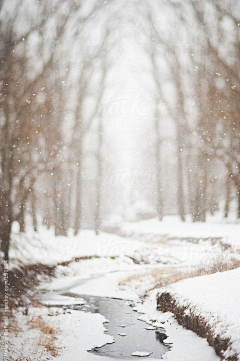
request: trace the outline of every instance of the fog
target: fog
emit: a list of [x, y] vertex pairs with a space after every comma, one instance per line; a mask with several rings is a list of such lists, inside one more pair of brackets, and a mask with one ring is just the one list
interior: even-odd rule
[[66, 235], [71, 228], [76, 235], [82, 228], [94, 229], [96, 233], [115, 227], [123, 221], [134, 221], [156, 217], [160, 221], [167, 215], [178, 215], [184, 222], [187, 216], [193, 221], [206, 221], [206, 215], [220, 210], [223, 217], [228, 217], [229, 209], [233, 209], [236, 217], [240, 217], [239, 135], [239, 116], [240, 62], [239, 58], [240, 32], [238, 16], [240, 4], [236, 1], [154, 1], [66, 1], [1, 1], [1, 90], [0, 135], [1, 139], [0, 158], [0, 222], [2, 249], [7, 258], [12, 224], [17, 221], [22, 232], [25, 228], [26, 220], [30, 221], [35, 230], [42, 224], [55, 230], [55, 235]]

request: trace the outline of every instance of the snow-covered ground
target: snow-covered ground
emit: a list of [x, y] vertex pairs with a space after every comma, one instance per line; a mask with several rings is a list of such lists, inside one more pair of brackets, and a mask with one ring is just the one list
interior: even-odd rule
[[[191, 312], [201, 315], [213, 329], [216, 335], [220, 335], [224, 338], [230, 338], [233, 350], [240, 354], [240, 280], [240, 268], [237, 269], [205, 276], [184, 280], [172, 285], [167, 288], [162, 290], [162, 292], [168, 292], [172, 295], [179, 305], [187, 308], [186, 312]], [[225, 354], [226, 357], [230, 357], [229, 350]]]
[[227, 260], [233, 256], [237, 257], [240, 252], [240, 223], [232, 224], [219, 223], [217, 221], [209, 223], [183, 223], [175, 217], [166, 217], [163, 223], [155, 219], [134, 223], [127, 223], [122, 226], [122, 231], [125, 237], [104, 233], [100, 234], [97, 239], [93, 231], [83, 230], [77, 237], [71, 236], [67, 237], [55, 237], [53, 232], [43, 228], [39, 233], [29, 232], [25, 234], [18, 234], [16, 231], [13, 235], [13, 242], [10, 254], [11, 259], [20, 259], [25, 263], [41, 262], [47, 264], [54, 264], [72, 260], [79, 257], [99, 257], [97, 268], [101, 268], [103, 272], [111, 266], [113, 258], [117, 259], [118, 266], [125, 270], [131, 258], [134, 258], [135, 263], [146, 264], [150, 267], [158, 265], [169, 265], [179, 267], [193, 267], [205, 265], [221, 258]]
[[165, 248], [166, 254], [170, 253], [171, 257], [176, 259], [178, 269], [180, 266], [187, 268], [204, 267], [215, 262], [227, 262], [232, 259], [240, 259], [240, 222], [236, 221], [229, 223], [229, 220], [225, 222], [221, 221], [217, 218], [212, 217], [208, 223], [199, 222], [193, 223], [189, 221], [182, 223], [178, 217], [172, 216], [164, 217], [164, 222], [160, 222], [156, 219], [152, 219], [134, 223], [125, 223], [122, 227], [121, 234], [144, 242], [148, 244], [156, 244], [162, 253]]
[[175, 216], [169, 216], [164, 218], [164, 222], [160, 222], [156, 219], [152, 219], [134, 223], [126, 223], [121, 227], [125, 234], [151, 235], [153, 240], [159, 240], [158, 236], [164, 237], [170, 239], [188, 239], [193, 241], [197, 239], [208, 240], [210, 241], [215, 238], [222, 238], [223, 241], [240, 250], [240, 221], [235, 221], [229, 224], [229, 220], [224, 222], [223, 221], [213, 217], [207, 223], [199, 222], [193, 223], [189, 221], [181, 222], [179, 218]]
[[77, 237], [71, 236], [65, 237], [61, 236], [55, 237], [53, 230], [48, 230], [44, 227], [37, 233], [35, 233], [30, 230], [24, 234], [13, 232], [13, 240], [10, 252], [10, 258], [12, 259], [16, 258], [21, 259], [22, 262], [27, 263], [40, 262], [46, 264], [55, 264], [59, 262], [69, 261], [78, 257], [90, 257], [94, 256], [99, 257], [119, 257], [133, 254], [131, 253], [140, 248], [140, 243], [134, 243], [117, 236], [103, 233], [96, 237], [94, 231], [83, 230]]
[[[28, 316], [23, 316], [21, 312], [15, 314], [16, 319], [20, 328], [17, 332], [9, 333], [10, 342], [15, 344], [9, 347], [9, 356], [3, 360], [47, 360], [52, 359], [51, 353], [47, 351], [45, 347], [46, 341], [49, 336], [47, 327], [50, 327], [57, 331], [56, 335], [57, 341], [53, 343], [59, 351], [59, 355], [53, 358], [60, 361], [84, 360], [95, 361], [100, 361], [98, 356], [86, 352], [96, 346], [101, 346], [107, 343], [112, 343], [114, 338], [104, 333], [104, 323], [106, 320], [101, 314], [92, 314], [74, 310], [66, 311], [52, 307], [51, 309], [31, 307]], [[39, 317], [46, 329], [46, 334], [43, 327], [39, 326]], [[102, 358], [103, 361], [108, 361], [108, 358]]]
[[[143, 312], [142, 319], [152, 324], [164, 326], [168, 336], [167, 342], [173, 343], [171, 350], [164, 354], [163, 359], [171, 361], [212, 361], [219, 360], [212, 348], [202, 339], [178, 325], [171, 314], [163, 314], [156, 310], [156, 295], [159, 289], [155, 289], [156, 283], [156, 273], [161, 280], [167, 280], [170, 275], [178, 276], [182, 271], [194, 270], [199, 267], [208, 266], [217, 261], [222, 260], [227, 261], [234, 257], [239, 258], [238, 234], [240, 234], [240, 224], [222, 224], [214, 222], [208, 224], [188, 223], [184, 224], [171, 217], [160, 223], [156, 220], [151, 220], [129, 224], [124, 224], [122, 228], [125, 237], [103, 233], [96, 237], [92, 231], [81, 231], [80, 236], [54, 237], [53, 233], [44, 229], [37, 233], [30, 232], [20, 235], [16, 231], [13, 235], [13, 246], [10, 253], [13, 260], [13, 267], [19, 258], [26, 263], [40, 262], [47, 264], [57, 264], [56, 272], [57, 276], [51, 283], [42, 283], [39, 288], [39, 297], [42, 302], [51, 306], [47, 311], [43, 308], [30, 307], [28, 316], [23, 316], [18, 312], [16, 317], [24, 327], [25, 331], [16, 335], [26, 351], [26, 345], [35, 345], [32, 334], [40, 331], [29, 329], [31, 322], [26, 320], [33, 314], [40, 314], [45, 321], [58, 329], [56, 344], [60, 349], [60, 354], [56, 359], [68, 361], [79, 357], [84, 360], [96, 360], [100, 357], [86, 352], [93, 347], [103, 345], [107, 342], [113, 342], [111, 336], [104, 333], [103, 316], [96, 314], [87, 314], [81, 311], [59, 312], [53, 306], [62, 304], [66, 306], [76, 303], [76, 299], [66, 296], [66, 292], [78, 295], [91, 295], [134, 300], [139, 311]], [[221, 275], [207, 276], [182, 282], [183, 286], [180, 299], [194, 295], [194, 289], [204, 290], [204, 297], [209, 298], [211, 305], [206, 303], [202, 311], [217, 314], [222, 310], [214, 307], [214, 294], [221, 296], [219, 284], [215, 283], [213, 276], [220, 280]], [[229, 312], [233, 304], [229, 302], [224, 312]], [[239, 296], [235, 295], [232, 301], [236, 307]], [[223, 241], [234, 247], [224, 248], [221, 242]], [[221, 307], [231, 299], [226, 295]], [[197, 298], [197, 291], [192, 299], [193, 304]], [[141, 297], [145, 292], [147, 296], [143, 302]], [[234, 328], [229, 327], [228, 332], [235, 332]], [[180, 288], [176, 285], [174, 289], [177, 293]], [[229, 284], [226, 277], [225, 288]], [[233, 294], [234, 286], [232, 282], [231, 290]], [[8, 337], [16, 336], [10, 332]], [[239, 331], [234, 335], [239, 338]], [[77, 303], [84, 301], [78, 298]], [[226, 322], [232, 322], [229, 317]]]
[[220, 359], [215, 353], [212, 347], [207, 344], [207, 341], [197, 336], [192, 332], [183, 328], [183, 327], [178, 324], [171, 313], [162, 313], [157, 311], [156, 306], [156, 297], [157, 289], [150, 294], [150, 295], [145, 301], [144, 303], [138, 306], [138, 310], [144, 313], [141, 317], [142, 320], [151, 324], [158, 325], [164, 325], [168, 337], [166, 341], [172, 343], [173, 347], [170, 351], [163, 355], [162, 359], [170, 361], [202, 361], [211, 360], [220, 361]]

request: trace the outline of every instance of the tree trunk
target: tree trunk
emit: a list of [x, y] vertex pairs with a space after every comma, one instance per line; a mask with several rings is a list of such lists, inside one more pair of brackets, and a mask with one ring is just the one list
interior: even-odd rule
[[96, 200], [96, 204], [95, 225], [95, 233], [97, 236], [100, 232], [101, 226], [101, 202], [102, 182], [102, 146], [103, 142], [102, 127], [102, 114], [100, 114], [99, 119], [99, 124], [98, 133], [99, 137], [98, 141], [97, 162], [97, 168], [98, 168], [96, 184], [96, 193], [97, 191]]
[[10, 141], [8, 144], [8, 121], [6, 121], [6, 133], [4, 134], [6, 143], [3, 150], [3, 154], [1, 154], [0, 171], [0, 242], [1, 250], [4, 254], [4, 258], [7, 262], [9, 259], [9, 253], [11, 237], [11, 227], [13, 220], [12, 209], [11, 192], [13, 180], [12, 177], [12, 165], [13, 159], [12, 150], [8, 148]]
[[54, 183], [53, 187], [54, 191], [54, 220], [55, 232], [55, 236], [59, 236], [61, 235], [61, 231], [60, 216], [59, 217], [60, 211], [60, 205], [61, 201], [60, 198], [59, 181], [59, 177], [58, 170], [56, 170], [54, 176], [53, 183]]
[[67, 236], [67, 228], [66, 217], [66, 213], [65, 209], [67, 205], [66, 202], [66, 197], [65, 190], [66, 192], [63, 182], [60, 183], [61, 188], [60, 199], [60, 210], [59, 214], [60, 222], [60, 235], [65, 236]]
[[83, 132], [82, 109], [82, 104], [80, 99], [79, 101], [76, 113], [76, 122], [75, 129], [76, 143], [77, 149], [73, 149], [76, 155], [75, 159], [77, 164], [76, 185], [76, 196], [75, 211], [74, 228], [74, 232], [75, 236], [77, 235], [82, 226], [81, 222], [82, 214], [82, 175], [83, 153], [83, 139], [84, 135]]
[[177, 177], [178, 183], [177, 187], [178, 199], [178, 207], [179, 215], [182, 221], [185, 222], [185, 215], [184, 198], [183, 179], [183, 173], [182, 158], [181, 149], [178, 144], [177, 151]]
[[65, 195], [63, 181], [63, 174], [62, 169], [57, 169], [55, 174], [54, 181], [54, 189], [55, 209], [55, 236], [66, 236], [67, 234], [67, 230], [65, 226]]
[[65, 175], [66, 183], [65, 188], [66, 186], [65, 197], [65, 227], [67, 231], [71, 226], [70, 222], [71, 216], [71, 210], [72, 200], [71, 196], [72, 192], [72, 173], [71, 166], [69, 163], [67, 169], [67, 174]]
[[47, 201], [47, 205], [48, 205], [45, 216], [44, 221], [45, 224], [48, 230], [55, 224], [54, 221], [53, 217], [55, 216], [53, 216], [54, 212], [53, 210], [54, 204], [53, 205], [52, 200], [48, 198]]
[[[191, 151], [188, 150], [187, 159], [187, 169], [186, 167], [187, 173], [187, 181], [188, 199], [188, 210], [191, 216], [193, 217], [194, 211], [194, 201], [193, 182], [193, 164], [191, 154], [190, 156]], [[193, 221], [193, 218], [192, 219]]]
[[207, 204], [208, 178], [208, 168], [206, 158], [206, 156], [202, 156], [201, 160], [201, 164], [203, 176], [202, 177], [202, 184], [201, 203], [201, 215], [200, 220], [203, 222], [207, 221], [206, 220], [206, 214], [207, 208], [208, 210]]
[[208, 183], [207, 179], [208, 173], [207, 169], [206, 160], [204, 156], [200, 154], [197, 154], [196, 159], [196, 171], [195, 176], [196, 180], [195, 185], [195, 202], [193, 220], [195, 222], [205, 222], [206, 220], [206, 214], [207, 206], [206, 208], [207, 194], [207, 183]]
[[20, 232], [22, 232], [22, 234], [25, 230], [25, 206], [23, 205], [21, 205], [20, 212], [18, 219], [20, 228]]
[[182, 147], [181, 124], [179, 124], [180, 119], [176, 119], [176, 139], [177, 143], [176, 147], [177, 159], [177, 188], [178, 208], [178, 212], [180, 217], [183, 222], [185, 222], [185, 204], [184, 199], [183, 178], [183, 167], [182, 152], [183, 148]]
[[10, 192], [4, 192], [1, 188], [0, 193], [0, 201], [1, 199], [0, 208], [0, 236], [1, 250], [4, 254], [4, 258], [7, 262], [9, 259], [9, 252], [11, 236], [12, 214], [12, 204], [10, 198]]
[[33, 228], [36, 233], [37, 231], [37, 225], [36, 208], [36, 197], [34, 188], [33, 186], [31, 193], [31, 206], [32, 220]]
[[95, 225], [95, 234], [97, 235], [100, 233], [101, 229], [102, 214], [101, 213], [101, 204], [102, 198], [101, 200], [102, 192], [102, 186], [103, 160], [102, 156], [103, 140], [103, 118], [102, 103], [103, 95], [105, 90], [106, 84], [107, 68], [108, 70], [107, 64], [106, 53], [107, 55], [107, 50], [106, 47], [104, 53], [103, 51], [102, 64], [102, 72], [101, 89], [100, 96], [98, 100], [99, 112], [99, 116], [98, 139], [97, 162], [97, 180], [96, 189], [97, 193], [96, 198], [96, 202]]
[[[185, 222], [185, 202], [183, 182], [183, 161], [182, 157], [183, 147], [184, 142], [183, 139], [182, 122], [185, 116], [184, 103], [184, 97], [179, 76], [180, 75], [176, 74], [176, 85], [178, 93], [178, 100], [177, 113], [175, 118], [176, 128], [176, 139], [177, 145], [176, 143], [177, 165], [177, 188], [178, 208], [178, 212], [180, 217], [183, 222]], [[176, 69], [173, 70], [176, 71]]]
[[9, 261], [9, 250], [10, 246], [11, 230], [11, 221], [7, 222], [7, 223], [2, 220], [0, 220], [0, 234], [1, 246], [1, 250], [4, 254], [4, 260]]
[[157, 191], [157, 217], [159, 221], [162, 221], [163, 215], [163, 202], [162, 195], [161, 176], [161, 159], [160, 155], [161, 149], [161, 142], [159, 132], [159, 113], [157, 108], [159, 104], [156, 104], [155, 121], [155, 130], [156, 138], [155, 147], [156, 151], [155, 151], [156, 171]]
[[237, 191], [238, 197], [238, 204], [237, 217], [240, 218], [240, 188], [238, 188], [238, 193]]
[[230, 179], [231, 178], [227, 177], [226, 182], [226, 195], [225, 204], [224, 217], [227, 218], [229, 214], [230, 200], [231, 187], [230, 186]]
[[81, 201], [82, 195], [82, 165], [81, 167], [82, 162], [81, 162], [80, 158], [79, 158], [77, 170], [76, 181], [76, 197], [75, 216], [74, 233], [76, 236], [81, 228], [82, 207]]
[[195, 158], [195, 162], [194, 181], [194, 209], [192, 217], [193, 218], [193, 222], [197, 222], [200, 221], [201, 205], [201, 184], [200, 179], [201, 179], [199, 159], [199, 154], [196, 154]]

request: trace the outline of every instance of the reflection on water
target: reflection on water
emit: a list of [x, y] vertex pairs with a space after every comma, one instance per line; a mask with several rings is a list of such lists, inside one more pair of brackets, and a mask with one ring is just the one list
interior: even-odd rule
[[[113, 358], [130, 358], [135, 359], [137, 358], [130, 355], [134, 352], [137, 351], [148, 352], [152, 354], [148, 357], [141, 357], [144, 359], [151, 359], [149, 358], [161, 359], [161, 356], [171, 347], [163, 342], [167, 337], [163, 328], [155, 327], [150, 327], [144, 322], [138, 319], [139, 317], [139, 313], [135, 311], [129, 306], [134, 306], [131, 302], [115, 299], [82, 295], [77, 297], [85, 298], [86, 304], [84, 305], [75, 305], [71, 308], [87, 312], [102, 314], [109, 322], [105, 323], [106, 332], [110, 335], [114, 337], [115, 342], [112, 344], [107, 344], [101, 347], [95, 348], [90, 351], [95, 354], [103, 356], [110, 356]], [[68, 293], [63, 295], [76, 297], [76, 295]]]

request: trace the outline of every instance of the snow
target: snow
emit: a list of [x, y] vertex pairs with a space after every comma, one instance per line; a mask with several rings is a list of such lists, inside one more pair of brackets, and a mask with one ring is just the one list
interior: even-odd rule
[[163, 236], [167, 236], [169, 238], [197, 238], [199, 239], [220, 237], [230, 244], [239, 248], [240, 248], [239, 233], [240, 235], [240, 223], [225, 223], [214, 218], [209, 222], [197, 222], [193, 223], [189, 221], [185, 222], [181, 222], [178, 217], [174, 216], [168, 216], [164, 218], [163, 222], [160, 222], [156, 219], [152, 219], [134, 223], [125, 223], [122, 228], [125, 233], [139, 233]]
[[239, 305], [240, 295], [240, 268], [220, 273], [184, 280], [170, 286], [166, 290], [168, 291], [176, 298], [179, 305], [187, 306], [195, 312], [199, 314], [211, 324], [216, 333], [232, 340], [232, 348], [235, 349], [240, 355], [240, 309]]
[[[48, 360], [46, 351], [37, 343], [43, 335], [39, 329], [29, 329], [29, 321], [32, 317], [41, 316], [46, 323], [49, 324], [56, 329], [61, 329], [61, 332], [58, 332], [56, 344], [60, 349], [61, 355], [54, 358], [55, 360], [62, 361], [82, 360], [91, 361], [99, 361], [99, 357], [86, 351], [91, 349], [94, 347], [99, 347], [105, 344], [114, 342], [113, 337], [104, 333], [105, 329], [103, 325], [105, 318], [99, 314], [94, 314], [71, 310], [71, 313], [64, 313], [55, 308], [45, 309], [31, 308], [27, 319], [19, 311], [15, 316], [22, 328], [23, 332], [19, 332], [17, 338], [14, 333], [9, 335], [9, 339], [12, 336], [17, 347], [17, 351], [24, 355], [32, 356], [32, 359], [44, 359], [44, 355]], [[103, 357], [101, 361], [108, 361], [111, 359]]]
[[133, 352], [132, 355], [132, 356], [145, 357], [149, 356], [153, 353], [152, 352], [148, 352], [136, 351], [137, 352]]
[[[83, 360], [90, 361], [99, 361], [99, 357], [87, 352], [87, 350], [90, 350], [94, 347], [99, 347], [107, 343], [114, 343], [113, 337], [104, 333], [105, 328], [104, 328], [103, 324], [105, 320], [103, 316], [99, 314], [94, 314], [76, 311], [71, 311], [71, 314], [64, 315], [60, 315], [59, 322], [61, 322], [63, 330], [65, 330], [61, 336], [58, 340], [59, 344], [64, 347], [64, 351], [61, 356], [57, 357], [56, 360], [61, 361]], [[106, 361], [109, 359], [104, 357], [102, 361]]]
[[[119, 270], [123, 271], [140, 269], [139, 265], [143, 268], [154, 268], [158, 266], [170, 265], [174, 267], [194, 267], [209, 263], [222, 257], [229, 260], [232, 256], [232, 250], [226, 250], [223, 255], [220, 243], [211, 244], [211, 237], [223, 237], [224, 241], [234, 246], [236, 252], [240, 248], [239, 244], [240, 224], [200, 223], [182, 223], [175, 217], [167, 217], [162, 223], [154, 219], [130, 224], [124, 224], [123, 229], [124, 234], [133, 234], [134, 239], [124, 238], [102, 232], [97, 238], [92, 230], [82, 230], [78, 236], [60, 237], [55, 237], [52, 232], [44, 228], [38, 233], [28, 232], [27, 235], [13, 233], [13, 246], [10, 253], [11, 259], [20, 259], [25, 263], [41, 262], [47, 264], [55, 264], [65, 262], [70, 262], [68, 267], [58, 265], [58, 271], [59, 275], [63, 274], [67, 276], [79, 276], [73, 279], [73, 283], [79, 282], [80, 278], [92, 278], [99, 274]], [[187, 238], [201, 239], [195, 243], [185, 240]], [[81, 261], [85, 256], [93, 259]], [[73, 262], [76, 258], [81, 258], [79, 262]], [[132, 259], [139, 264], [133, 263]], [[69, 285], [71, 280], [67, 279]]]
[[119, 289], [119, 282], [123, 279], [134, 273], [130, 272], [123, 272], [118, 272], [107, 274], [107, 275], [97, 279], [91, 280], [86, 283], [70, 289], [70, 292], [81, 295], [87, 295], [89, 294], [95, 296], [108, 297], [124, 299], [133, 301], [138, 299], [138, 297], [134, 291], [129, 289], [127, 290], [123, 290]]
[[55, 305], [53, 306], [62, 305], [75, 305], [73, 304], [83, 305], [85, 304], [85, 300], [80, 298], [76, 298], [64, 296], [53, 293], [49, 293], [46, 295], [42, 295], [41, 300], [42, 303], [48, 306], [50, 306]]
[[[240, 242], [239, 238], [240, 230], [240, 223], [223, 223], [216, 219], [206, 223], [200, 222], [193, 223], [191, 222], [181, 222], [177, 216], [167, 216], [161, 223], [156, 219], [152, 219], [134, 223], [125, 223], [122, 227], [122, 234], [133, 238], [137, 241], [143, 241], [146, 245], [145, 253], [143, 252], [144, 246], [133, 254], [137, 257], [138, 252], [146, 259], [149, 253], [151, 254], [150, 259], [151, 264], [158, 262], [161, 264], [172, 265], [170, 266], [184, 269], [188, 271], [197, 267], [207, 267], [213, 263], [217, 263], [221, 261], [226, 262], [233, 258], [240, 259]], [[152, 253], [148, 251], [152, 248]]]
[[45, 264], [54, 264], [66, 261], [70, 261], [74, 258], [81, 257], [111, 257], [127, 255], [138, 249], [140, 242], [130, 242], [118, 236], [102, 233], [97, 238], [93, 230], [82, 230], [79, 235], [75, 237], [74, 236], [64, 237], [63, 236], [55, 237], [52, 231], [42, 228], [38, 234], [30, 231], [26, 234], [20, 234], [14, 233], [12, 247], [10, 253], [10, 258], [16, 258], [21, 259], [22, 262], [27, 263], [41, 262]]
[[148, 326], [150, 327], [147, 327], [144, 329], [149, 330], [155, 330], [156, 328], [152, 326]]
[[138, 305], [138, 311], [145, 313], [140, 318], [151, 325], [153, 323], [155, 326], [162, 327], [165, 329], [167, 336], [166, 343], [171, 344], [171, 348], [170, 351], [165, 353], [162, 357], [163, 360], [172, 361], [220, 361], [220, 359], [215, 353], [214, 349], [208, 345], [207, 341], [199, 337], [191, 331], [185, 329], [176, 322], [171, 313], [162, 313], [156, 310], [156, 295], [158, 291], [154, 290], [150, 295], [144, 302], [143, 304]]
[[[192, 361], [194, 358], [194, 361], [218, 361], [219, 359], [212, 348], [207, 344], [206, 340], [200, 338], [192, 332], [185, 329], [177, 324], [177, 323], [173, 318], [171, 314], [163, 314], [156, 310], [156, 291], [154, 291], [148, 299], [143, 304], [137, 303], [137, 311], [144, 314], [139, 318], [149, 323], [149, 327], [153, 327], [151, 320], [157, 320], [153, 325], [164, 327], [168, 336], [166, 343], [173, 343], [171, 350], [167, 352], [163, 355], [162, 359], [170, 361]], [[126, 290], [117, 288], [118, 281], [123, 276], [122, 272], [115, 272], [113, 273], [106, 274], [99, 280], [94, 280], [82, 285], [77, 289], [71, 289], [71, 292], [79, 292], [79, 294], [93, 294], [96, 296], [103, 296], [134, 300], [136, 302], [139, 300], [138, 295], [133, 290], [130, 292], [126, 292]], [[124, 328], [125, 325], [118, 326]]]
[[[23, 236], [14, 233], [14, 246], [11, 252], [11, 257], [20, 258], [26, 263], [39, 262], [50, 264], [56, 264], [67, 260], [67, 265], [58, 265], [56, 271], [58, 276], [49, 283], [42, 283], [39, 288], [42, 303], [49, 306], [83, 304], [82, 295], [109, 297], [135, 301], [136, 306], [134, 309], [141, 313], [140, 318], [150, 325], [145, 327], [150, 330], [157, 326], [164, 327], [167, 333], [167, 343], [172, 343], [172, 349], [165, 353], [162, 359], [172, 361], [215, 361], [219, 360], [214, 351], [205, 340], [200, 338], [190, 331], [183, 329], [173, 318], [171, 314], [163, 314], [156, 310], [156, 290], [150, 292], [148, 297], [141, 304], [139, 296], [152, 287], [155, 281], [151, 274], [151, 270], [164, 270], [161, 276], [166, 278], [170, 269], [184, 270], [188, 267], [196, 267], [200, 264], [208, 264], [222, 256], [222, 248], [218, 243], [213, 246], [210, 242], [204, 240], [194, 243], [177, 238], [192, 237], [195, 229], [195, 237], [205, 237], [204, 227], [208, 228], [209, 235], [224, 234], [216, 224], [196, 224], [192, 225], [179, 222], [174, 218], [171, 223], [170, 218], [161, 223], [154, 220], [124, 225], [124, 232], [133, 234], [134, 238], [127, 238], [103, 233], [99, 236], [95, 236], [94, 232], [85, 230], [75, 237], [55, 237], [51, 232], [44, 229], [38, 234], [30, 232]], [[56, 339], [61, 348], [61, 355], [56, 359], [65, 361], [77, 359], [90, 360], [99, 360], [99, 356], [86, 352], [90, 349], [113, 341], [112, 337], [104, 333], [105, 329], [103, 323], [108, 321], [100, 315], [71, 310], [71, 313], [61, 313], [56, 317], [56, 321], [61, 331]], [[225, 231], [225, 237], [229, 242], [236, 238], [234, 232], [232, 238], [227, 224], [222, 227]], [[25, 336], [21, 333], [21, 339], [31, 343], [32, 331], [26, 331]], [[134, 277], [128, 286], [120, 285], [121, 281]], [[47, 316], [44, 310], [38, 309], [48, 320], [52, 324], [54, 317]], [[119, 326], [119, 336], [124, 337], [124, 324]], [[60, 294], [68, 291], [78, 297], [68, 297]], [[227, 250], [224, 257], [231, 257], [231, 252]], [[209, 286], [205, 293], [215, 289]], [[148, 350], [136, 350], [136, 352], [145, 352]], [[164, 238], [166, 234], [172, 239]], [[81, 257], [91, 257], [88, 260]], [[237, 223], [234, 227], [239, 230]], [[139, 262], [134, 263], [133, 258]], [[221, 288], [216, 285], [216, 290]], [[44, 295], [43, 290], [47, 291]]]

